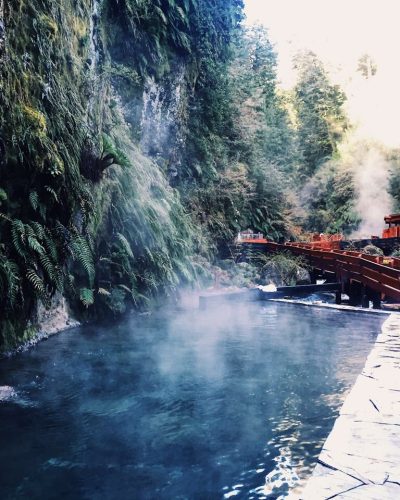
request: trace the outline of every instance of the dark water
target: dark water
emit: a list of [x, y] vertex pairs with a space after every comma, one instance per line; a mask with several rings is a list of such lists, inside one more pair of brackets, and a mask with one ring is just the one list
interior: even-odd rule
[[208, 315], [200, 312], [167, 312], [144, 316], [109, 327], [88, 327], [60, 334], [13, 359], [0, 362], [0, 386], [12, 386], [0, 404], [0, 498], [57, 499], [166, 499], [284, 498], [290, 486], [293, 498], [297, 498], [296, 484], [308, 475], [337, 414], [345, 394], [361, 370], [382, 321], [374, 317], [275, 304], [257, 305], [217, 310]]

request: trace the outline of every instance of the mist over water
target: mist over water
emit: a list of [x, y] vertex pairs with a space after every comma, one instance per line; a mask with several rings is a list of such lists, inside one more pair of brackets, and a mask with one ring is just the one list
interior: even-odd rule
[[0, 386], [7, 387], [0, 403], [0, 459], [2, 464], [0, 498], [62, 499], [134, 499], [259, 498], [284, 498], [290, 490], [296, 492], [313, 467], [321, 446], [329, 432], [347, 391], [360, 371], [380, 326], [380, 319], [356, 315], [273, 304], [253, 304], [245, 307], [235, 305], [208, 311], [162, 311], [149, 316], [141, 316], [110, 326], [90, 326], [58, 335], [17, 357], [0, 363]]

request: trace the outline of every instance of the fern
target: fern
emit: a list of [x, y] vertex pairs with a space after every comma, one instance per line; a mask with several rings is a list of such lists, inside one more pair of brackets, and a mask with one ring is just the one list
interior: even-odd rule
[[123, 284], [120, 284], [117, 286], [125, 291], [134, 298], [134, 295], [133, 290], [130, 289], [130, 288]]
[[82, 266], [85, 270], [89, 279], [90, 286], [92, 285], [94, 278], [95, 271], [94, 266], [92, 252], [86, 240], [81, 236], [75, 236], [70, 245], [70, 250], [73, 258], [81, 263]]
[[43, 243], [45, 248], [47, 252], [55, 263], [59, 262], [59, 258], [58, 254], [56, 241], [48, 234], [45, 232], [43, 235]]
[[25, 259], [27, 255], [25, 249], [25, 236], [26, 238], [25, 229], [25, 225], [19, 219], [13, 219], [11, 229], [12, 238], [12, 242], [15, 249], [19, 255]]
[[32, 207], [35, 211], [36, 211], [38, 207], [39, 201], [38, 193], [36, 191], [32, 191], [29, 195], [29, 200]]
[[46, 293], [45, 285], [44, 284], [42, 280], [33, 269], [28, 269], [26, 276], [28, 280], [31, 284], [33, 287], [35, 291], [40, 297], [44, 297]]
[[53, 198], [57, 203], [58, 201], [58, 196], [55, 190], [51, 187], [46, 185], [45, 188], [45, 189]]
[[51, 261], [48, 256], [44, 253], [42, 253], [39, 257], [40, 262], [43, 268], [46, 272], [50, 280], [50, 281], [54, 282], [56, 279], [56, 272], [54, 264]]
[[80, 291], [80, 299], [84, 306], [87, 307], [88, 307], [94, 303], [94, 299], [93, 290], [86, 288], [81, 288]]
[[134, 254], [133, 253], [129, 242], [123, 234], [119, 233], [117, 233], [117, 237], [122, 246], [123, 249], [128, 256], [132, 258], [134, 257]]
[[114, 163], [123, 167], [129, 167], [131, 164], [131, 162], [124, 152], [120, 149], [116, 147], [113, 140], [108, 135], [104, 134], [102, 135], [103, 145], [103, 156], [108, 155], [112, 156], [114, 160]]
[[29, 232], [29, 227], [28, 225], [28, 230], [27, 241], [29, 248], [33, 250], [39, 254], [43, 254], [44, 253], [44, 249], [43, 247], [38, 241], [34, 235], [34, 234], [33, 230]]
[[20, 283], [19, 270], [18, 265], [14, 262], [2, 255], [0, 262], [0, 274], [2, 286], [1, 289], [3, 296], [7, 297], [9, 303], [12, 307], [14, 305], [19, 288]]
[[33, 222], [30, 222], [30, 225], [33, 229], [37, 238], [40, 240], [41, 240], [44, 238], [45, 234], [45, 230], [42, 225], [35, 221], [31, 221]]
[[6, 191], [2, 188], [0, 188], [0, 206], [1, 204], [1, 203], [7, 200], [8, 198]]
[[166, 16], [160, 7], [156, 6], [154, 6], [154, 9], [158, 16], [161, 20], [164, 25], [168, 24], [168, 20]]

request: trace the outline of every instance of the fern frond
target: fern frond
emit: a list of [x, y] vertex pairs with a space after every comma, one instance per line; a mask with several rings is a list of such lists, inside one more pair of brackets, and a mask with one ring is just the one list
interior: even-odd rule
[[133, 297], [133, 294], [131, 289], [125, 285], [123, 284], [119, 284], [118, 287], [126, 291], [127, 292]]
[[32, 207], [35, 211], [36, 211], [38, 207], [39, 201], [38, 193], [35, 191], [33, 191], [29, 193], [29, 200]]
[[94, 299], [93, 290], [86, 288], [81, 288], [80, 291], [80, 299], [84, 306], [87, 307], [88, 307], [94, 303]]
[[51, 282], [55, 281], [56, 276], [55, 267], [48, 256], [44, 253], [42, 253], [39, 257], [40, 262], [43, 268], [46, 272]]
[[93, 260], [92, 252], [87, 242], [84, 237], [80, 236], [75, 236], [70, 245], [70, 249], [72, 257], [79, 262], [85, 270], [88, 276], [90, 284], [92, 284], [94, 279], [95, 272]]
[[54, 282], [58, 291], [63, 292], [64, 288], [65, 274], [61, 268], [57, 267], [55, 269]]
[[42, 280], [33, 269], [28, 269], [26, 276], [29, 282], [30, 282], [34, 289], [37, 294], [42, 297], [45, 296], [45, 286]]
[[11, 231], [12, 241], [14, 247], [18, 254], [25, 259], [27, 255], [25, 249], [25, 225], [19, 219], [14, 219], [12, 222], [12, 227]]
[[58, 262], [59, 258], [58, 257], [58, 253], [56, 243], [52, 237], [48, 234], [44, 233], [43, 237], [43, 241], [45, 248], [50, 255], [53, 260], [53, 262]]
[[40, 254], [44, 253], [44, 249], [43, 247], [38, 240], [36, 236], [36, 234], [33, 228], [28, 224], [26, 224], [25, 227], [27, 239], [28, 247], [36, 252]]
[[2, 281], [3, 294], [4, 294], [12, 307], [14, 305], [19, 288], [20, 277], [19, 276], [19, 269], [17, 264], [11, 260], [5, 257], [3, 257], [0, 262], [0, 272], [3, 277], [1, 281]]
[[58, 196], [55, 190], [51, 187], [47, 185], [46, 184], [45, 189], [48, 193], [52, 195], [53, 199], [58, 203], [59, 199], [58, 200]]
[[131, 246], [129, 242], [126, 237], [122, 234], [121, 233], [117, 233], [117, 238], [121, 244], [123, 249], [128, 256], [132, 258], [134, 257], [134, 255], [132, 251]]
[[34, 231], [36, 236], [39, 240], [43, 240], [45, 234], [45, 230], [43, 226], [37, 222], [35, 221], [31, 221], [30, 224]]

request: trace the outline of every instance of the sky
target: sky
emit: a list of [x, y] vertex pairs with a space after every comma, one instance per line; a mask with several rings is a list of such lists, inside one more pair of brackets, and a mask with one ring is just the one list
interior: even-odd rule
[[[278, 53], [279, 69], [278, 75], [283, 87], [291, 87], [295, 81], [295, 75], [292, 69], [292, 57], [300, 49], [311, 49], [320, 57], [330, 72], [333, 81], [343, 87], [348, 97], [348, 112], [352, 120], [360, 124], [360, 133], [380, 141], [390, 146], [400, 146], [400, 0], [245, 0], [247, 22], [251, 24], [257, 22], [265, 25]], [[356, 72], [358, 58], [365, 53], [369, 54], [379, 66], [376, 76], [367, 81]]]

